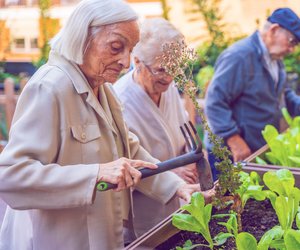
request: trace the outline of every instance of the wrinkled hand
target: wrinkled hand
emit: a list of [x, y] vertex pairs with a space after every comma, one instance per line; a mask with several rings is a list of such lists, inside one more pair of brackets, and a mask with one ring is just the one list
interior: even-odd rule
[[251, 151], [247, 144], [244, 140], [240, 135], [236, 134], [227, 139], [227, 144], [229, 147], [232, 153], [233, 157], [233, 161], [235, 162], [244, 160], [247, 157], [251, 155]]
[[215, 187], [212, 188], [212, 189], [205, 191], [201, 191], [200, 189], [200, 185], [198, 184], [182, 184], [177, 190], [176, 195], [180, 198], [186, 201], [186, 202], [190, 202], [192, 194], [195, 192], [201, 192], [203, 195], [206, 202], [207, 203], [211, 202], [212, 199], [215, 194]]
[[190, 165], [186, 165], [186, 166], [174, 169], [171, 171], [173, 172], [183, 179], [186, 182], [190, 184], [193, 184], [198, 183], [198, 173], [196, 168], [196, 164], [188, 164]]
[[120, 191], [135, 185], [140, 181], [141, 177], [141, 173], [135, 168], [142, 167], [153, 169], [155, 169], [158, 167], [156, 165], [151, 163], [140, 160], [132, 160], [124, 157], [115, 161], [104, 164], [100, 164], [100, 166], [97, 178], [97, 182], [103, 181], [118, 185], [115, 191]]

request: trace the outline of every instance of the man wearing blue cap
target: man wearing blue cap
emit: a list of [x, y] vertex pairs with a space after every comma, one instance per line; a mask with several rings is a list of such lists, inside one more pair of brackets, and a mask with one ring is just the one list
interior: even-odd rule
[[[265, 144], [261, 132], [267, 124], [271, 124], [279, 129], [279, 124], [281, 116], [281, 108], [284, 100], [289, 111], [292, 115], [296, 115], [300, 114], [300, 98], [287, 86], [286, 79], [286, 73], [282, 61], [283, 57], [293, 52], [300, 40], [300, 19], [290, 8], [282, 8], [274, 11], [267, 20], [262, 30], [256, 32], [250, 36], [237, 42], [224, 51], [219, 57], [215, 65], [215, 73], [206, 95], [205, 110], [209, 124], [213, 132], [223, 138], [225, 143], [230, 148], [234, 161], [241, 161]], [[205, 140], [209, 155], [209, 159], [216, 180], [216, 170], [214, 166], [215, 159], [211, 152], [212, 146], [206, 135]]]

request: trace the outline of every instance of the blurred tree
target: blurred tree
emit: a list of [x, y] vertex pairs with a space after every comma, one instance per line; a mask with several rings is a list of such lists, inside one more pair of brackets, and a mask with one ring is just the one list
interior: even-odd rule
[[59, 28], [59, 19], [55, 19], [51, 18], [49, 13], [51, 5], [51, 0], [39, 0], [38, 3], [40, 11], [39, 28], [40, 33], [39, 31], [38, 45], [40, 49], [40, 55], [39, 59], [35, 64], [38, 68], [42, 65], [47, 62], [50, 49], [49, 40], [58, 32]]
[[209, 39], [203, 43], [203, 45], [199, 47], [198, 51], [200, 59], [200, 66], [204, 66], [209, 65], [213, 66], [217, 58], [221, 52], [231, 44], [237, 40], [241, 39], [244, 36], [235, 37], [231, 37], [230, 34], [226, 30], [227, 26], [223, 20], [223, 15], [219, 7], [221, 0], [192, 0], [198, 7], [198, 9], [204, 20], [206, 24], [209, 35]]
[[162, 17], [166, 19], [167, 20], [169, 20], [169, 16], [168, 15], [171, 8], [168, 6], [167, 1], [168, 0], [161, 0], [161, 4], [163, 12], [162, 15]]
[[6, 54], [8, 52], [10, 43], [10, 32], [8, 28], [6, 26], [6, 20], [0, 20], [0, 60], [5, 60]]
[[[203, 42], [197, 49], [197, 53], [199, 57], [199, 59], [196, 64], [193, 65], [194, 69], [193, 70], [194, 78], [198, 86], [203, 90], [203, 87], [207, 87], [210, 80], [213, 75], [213, 70], [212, 68], [221, 52], [234, 42], [242, 38], [244, 36], [235, 37], [231, 37], [229, 32], [226, 31], [227, 26], [223, 20], [223, 15], [219, 7], [221, 0], [191, 0], [198, 8], [198, 10], [201, 15], [202, 16], [207, 28], [209, 37], [208, 37], [207, 41]], [[205, 81], [201, 81], [201, 76], [202, 78], [205, 74]], [[203, 71], [200, 70], [204, 67]]]

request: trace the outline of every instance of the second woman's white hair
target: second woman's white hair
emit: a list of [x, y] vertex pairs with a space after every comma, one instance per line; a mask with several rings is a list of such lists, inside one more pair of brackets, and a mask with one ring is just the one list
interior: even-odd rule
[[140, 30], [140, 40], [138, 44], [134, 47], [133, 52], [133, 56], [138, 57], [141, 61], [148, 62], [149, 64], [154, 63], [157, 56], [160, 56], [163, 51], [163, 45], [168, 43], [172, 43], [181, 42], [184, 38], [181, 32], [176, 29], [170, 22], [162, 18], [151, 18], [145, 20], [142, 24]]
[[121, 0], [82, 0], [75, 9], [68, 20], [66, 24], [54, 38], [50, 41], [51, 48], [67, 59], [79, 65], [83, 63], [83, 57], [87, 44], [89, 32], [89, 28], [95, 28], [100, 30], [102, 25], [107, 25], [125, 21], [130, 21], [137, 20], [138, 16], [128, 4]]

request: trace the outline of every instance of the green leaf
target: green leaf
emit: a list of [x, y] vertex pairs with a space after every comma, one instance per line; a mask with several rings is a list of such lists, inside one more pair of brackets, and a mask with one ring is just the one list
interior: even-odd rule
[[242, 232], [237, 235], [236, 241], [237, 249], [240, 250], [256, 250], [257, 248], [257, 242], [253, 235], [250, 234], [245, 232]]
[[261, 165], [267, 165], [267, 162], [261, 158], [257, 156], [256, 159], [255, 157], [256, 163], [257, 163]]
[[287, 169], [281, 169], [274, 172], [270, 171], [264, 174], [263, 178], [264, 182], [266, 185], [270, 190], [275, 192], [280, 195], [287, 196], [289, 195], [291, 191], [294, 187], [295, 181], [293, 174]]
[[196, 248], [195, 244], [194, 246], [191, 240], [187, 240], [182, 247], [176, 247], [176, 250], [190, 250]]
[[260, 175], [256, 172], [252, 171], [250, 174], [251, 183], [258, 186], [260, 185], [261, 179]]
[[173, 225], [181, 230], [191, 231], [201, 233], [208, 242], [211, 248], [213, 246], [213, 242], [210, 233], [208, 224], [211, 218], [211, 212], [212, 206], [211, 204], [205, 205], [204, 197], [201, 193], [197, 192], [192, 195], [191, 202], [190, 204], [187, 204], [181, 207], [182, 210], [185, 210], [191, 214], [177, 214], [173, 215], [172, 221]]
[[282, 196], [280, 196], [276, 198], [275, 205], [275, 210], [280, 224], [283, 230], [286, 230], [288, 226], [288, 222], [289, 210], [288, 201], [287, 203], [286, 197]]
[[203, 228], [199, 222], [191, 215], [187, 214], [174, 214], [172, 218], [172, 224], [179, 229], [193, 232], [197, 232], [201, 233], [203, 229]]
[[289, 229], [286, 234], [284, 238], [284, 240], [287, 250], [293, 250], [300, 249], [300, 231], [298, 230]]
[[289, 113], [287, 109], [286, 108], [282, 108], [282, 111], [281, 109], [284, 118], [289, 126], [291, 126], [292, 122], [292, 118]]
[[300, 164], [300, 157], [292, 156], [287, 157], [292, 161], [296, 163], [296, 164]]
[[266, 198], [268, 198], [271, 202], [273, 208], [275, 211], [275, 203], [277, 196], [275, 193], [275, 192], [268, 190], [263, 190], [263, 191], [265, 194]]
[[214, 238], [215, 243], [214, 245], [218, 246], [222, 245], [226, 242], [228, 238], [233, 237], [235, 236], [233, 234], [220, 232], [220, 233], [217, 234]]
[[205, 202], [204, 198], [202, 194], [198, 192], [197, 192], [193, 194], [191, 198], [191, 203], [182, 206], [181, 209], [184, 210], [188, 211], [191, 215], [197, 219], [199, 223], [204, 224], [205, 224], [205, 219], [204, 221], [205, 216], [203, 216], [203, 211], [205, 206]]
[[272, 125], [266, 125], [263, 131], [262, 130], [262, 134], [265, 140], [268, 143], [269, 147], [278, 135], [279, 134], [276, 128]]
[[265, 233], [260, 240], [258, 244], [257, 250], [268, 250], [270, 245], [274, 239], [278, 239], [282, 238], [284, 232], [280, 226], [276, 226], [266, 232]]
[[300, 229], [300, 213], [298, 212], [296, 216], [296, 224], [298, 229]]
[[264, 192], [260, 190], [250, 190], [246, 191], [242, 197], [242, 202], [243, 207], [244, 207], [248, 199], [253, 198], [258, 201], [260, 201], [265, 200], [266, 196]]
[[183, 247], [191, 247], [193, 244], [191, 240], [188, 240], [184, 243]]

